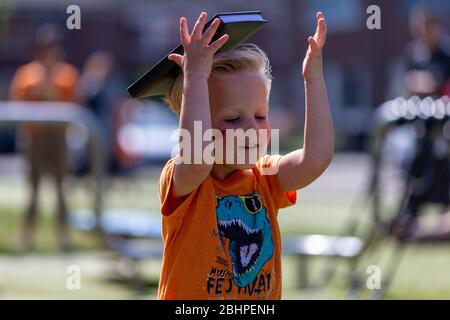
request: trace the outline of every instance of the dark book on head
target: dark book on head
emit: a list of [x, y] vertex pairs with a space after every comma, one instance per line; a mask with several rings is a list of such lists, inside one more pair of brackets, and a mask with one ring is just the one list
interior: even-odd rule
[[[253, 34], [261, 28], [266, 22], [259, 11], [250, 11], [246, 12], [219, 13], [208, 21], [205, 25], [205, 31], [215, 18], [219, 18], [221, 22], [211, 42], [213, 42], [225, 34], [229, 34], [229, 39], [218, 52], [231, 50], [248, 39]], [[168, 55], [174, 53], [183, 54], [183, 48], [181, 44], [167, 55], [155, 65], [132, 84], [128, 87], [128, 91], [133, 98], [142, 98], [152, 96], [163, 96], [167, 95], [173, 83], [181, 69], [176, 63], [167, 59]]]

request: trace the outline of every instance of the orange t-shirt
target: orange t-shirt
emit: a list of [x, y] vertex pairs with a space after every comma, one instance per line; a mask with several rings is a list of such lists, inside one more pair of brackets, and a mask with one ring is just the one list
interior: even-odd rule
[[159, 194], [162, 205], [162, 233], [164, 244], [162, 267], [158, 291], [158, 299], [281, 299], [281, 239], [277, 219], [278, 209], [292, 205], [296, 202], [296, 192], [283, 192], [276, 175], [262, 175], [263, 168], [273, 167], [281, 156], [265, 156], [257, 162], [256, 166], [250, 170], [238, 170], [222, 181], [209, 175], [199, 187], [177, 204], [171, 198], [175, 158], [168, 160], [162, 172], [159, 183]]
[[[76, 92], [78, 80], [78, 72], [76, 68], [69, 64], [61, 62], [56, 64], [50, 71], [38, 62], [33, 61], [18, 68], [12, 80], [9, 92], [9, 96], [10, 100], [28, 101], [76, 101]], [[35, 135], [41, 132], [40, 128], [45, 127], [40, 125], [27, 125], [21, 126], [21, 134], [25, 136]]]
[[76, 88], [78, 80], [78, 72], [76, 68], [66, 63], [57, 63], [49, 73], [40, 63], [32, 62], [22, 66], [16, 71], [11, 84], [9, 95], [11, 100], [44, 101], [74, 101], [76, 94]]

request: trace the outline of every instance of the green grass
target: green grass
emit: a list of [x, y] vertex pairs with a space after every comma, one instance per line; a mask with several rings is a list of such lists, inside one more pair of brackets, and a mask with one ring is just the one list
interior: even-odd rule
[[[0, 208], [0, 254], [22, 255], [20, 248], [20, 238], [22, 227], [22, 216], [23, 212], [17, 208]], [[54, 218], [48, 213], [43, 211], [36, 227], [35, 243], [33, 253], [46, 254], [53, 254], [58, 251], [56, 240], [56, 228]], [[70, 237], [75, 244], [78, 251], [86, 251], [94, 249], [102, 249], [102, 245], [98, 238], [95, 234], [89, 234], [70, 230]]]
[[[96, 235], [77, 232], [70, 232], [77, 249], [73, 254], [63, 255], [57, 249], [52, 208], [54, 199], [48, 185], [42, 192], [42, 212], [36, 236], [36, 249], [31, 253], [24, 254], [18, 251], [18, 239], [20, 234], [23, 205], [26, 201], [23, 182], [19, 180], [9, 180], [1, 179], [0, 187], [0, 298], [49, 298], [88, 299], [103, 298], [108, 299], [155, 298], [160, 266], [160, 261], [146, 261], [138, 266], [139, 281], [127, 279], [120, 275], [125, 263], [103, 248]], [[443, 245], [411, 245], [407, 246], [392, 285], [386, 296], [389, 299], [450, 299], [450, 244]], [[313, 189], [298, 192], [298, 202], [296, 206], [281, 210], [279, 214], [280, 228], [283, 234], [339, 234], [351, 208], [352, 201], [356, 195], [349, 195], [340, 190], [324, 194]], [[295, 257], [283, 257], [283, 299], [343, 299], [348, 298], [346, 275], [348, 268], [346, 261], [321, 258], [308, 258], [308, 268], [313, 286], [319, 280], [327, 267], [337, 268], [338, 272], [331, 283], [324, 288], [314, 286], [301, 290], [297, 287], [299, 262]], [[129, 207], [158, 211], [159, 205], [156, 192], [156, 180], [147, 176], [138, 176], [131, 179], [114, 179], [109, 185], [105, 203], [110, 207]], [[68, 183], [71, 207], [81, 208], [89, 206], [91, 193], [86, 191], [87, 181], [73, 181]], [[369, 264], [379, 264], [383, 273], [386, 269], [387, 257], [399, 254], [394, 252], [395, 244], [390, 241], [384, 241], [377, 252], [383, 258], [372, 260], [368, 258], [361, 263], [361, 278], [364, 282], [368, 275], [365, 271]], [[82, 272], [82, 289], [71, 291], [65, 287], [67, 266], [74, 264], [80, 265]], [[367, 210], [360, 204], [354, 208], [358, 213], [367, 214]], [[370, 298], [370, 292], [363, 291], [362, 298]]]

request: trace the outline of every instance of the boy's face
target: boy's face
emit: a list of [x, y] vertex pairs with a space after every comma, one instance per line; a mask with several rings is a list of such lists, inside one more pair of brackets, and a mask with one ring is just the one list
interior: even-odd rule
[[[270, 127], [268, 116], [269, 109], [268, 102], [268, 91], [264, 75], [259, 72], [249, 71], [241, 71], [225, 75], [222, 79], [210, 78], [209, 83], [209, 92], [211, 111], [212, 128], [221, 130], [223, 138], [223, 148], [222, 153], [216, 149], [216, 162], [226, 153], [225, 148], [228, 147], [227, 151], [234, 150], [234, 160], [231, 164], [222, 157], [222, 163], [226, 162], [226, 165], [235, 169], [243, 170], [252, 168], [259, 157], [266, 153], [268, 144], [270, 137], [269, 135]], [[239, 132], [235, 131], [236, 135], [230, 139], [227, 139], [226, 129], [236, 130], [241, 128], [246, 134], [240, 138], [236, 136]], [[240, 161], [238, 155], [245, 156], [245, 162]]]

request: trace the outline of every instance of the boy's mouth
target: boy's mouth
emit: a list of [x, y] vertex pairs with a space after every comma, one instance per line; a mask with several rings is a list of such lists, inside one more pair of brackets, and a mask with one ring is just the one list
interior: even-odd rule
[[247, 149], [245, 150], [255, 149], [259, 147], [259, 144], [253, 144], [255, 145], [250, 145], [240, 146], [241, 149]]

